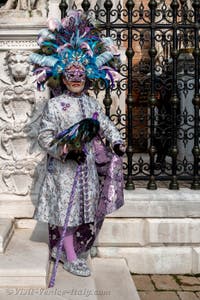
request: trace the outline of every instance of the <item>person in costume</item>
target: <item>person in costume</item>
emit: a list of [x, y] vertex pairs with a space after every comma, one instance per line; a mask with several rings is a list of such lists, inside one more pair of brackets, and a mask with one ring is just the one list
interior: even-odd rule
[[[48, 22], [48, 29], [44, 29], [39, 33], [38, 40], [39, 50], [30, 55], [30, 61], [34, 66], [38, 90], [43, 89], [46, 82], [55, 96], [47, 101], [42, 114], [38, 136], [38, 142], [40, 146], [47, 154], [47, 164], [46, 171], [39, 195], [33, 218], [49, 224], [49, 233], [51, 256], [56, 259], [59, 242], [63, 233], [63, 244], [59, 258], [66, 270], [76, 275], [88, 277], [91, 273], [86, 261], [88, 252], [92, 246], [97, 235], [102, 225], [105, 215], [119, 208], [124, 204], [123, 195], [123, 186], [122, 159], [118, 158], [124, 154], [125, 148], [119, 132], [111, 121], [104, 113], [102, 108], [96, 99], [88, 95], [87, 91], [92, 84], [97, 85], [101, 79], [108, 86], [120, 78], [115, 66], [119, 59], [119, 55], [110, 38], [100, 38], [97, 30], [89, 17], [80, 11], [69, 11], [67, 16], [60, 22], [56, 19], [51, 18]], [[106, 173], [103, 177], [104, 185], [100, 181], [95, 153], [94, 141], [98, 137], [108, 140], [115, 154], [114, 160], [107, 163]], [[68, 218], [66, 224], [66, 211], [68, 211]], [[103, 156], [100, 152], [100, 161]]]

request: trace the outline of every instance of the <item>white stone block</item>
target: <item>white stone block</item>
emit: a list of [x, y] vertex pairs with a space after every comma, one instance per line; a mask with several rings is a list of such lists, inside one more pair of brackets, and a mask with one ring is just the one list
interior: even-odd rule
[[99, 246], [120, 246], [143, 245], [146, 243], [145, 232], [144, 227], [145, 229], [145, 222], [143, 219], [113, 218], [108, 218], [106, 219], [105, 219], [95, 244]]
[[46, 283], [49, 269], [49, 252], [48, 243], [41, 241], [41, 234], [38, 228], [33, 230], [29, 229], [16, 229], [14, 234], [4, 254], [0, 254], [0, 287], [9, 287], [13, 286], [22, 287], [28, 286], [39, 287], [46, 287]]
[[59, 5], [57, 0], [53, 0], [49, 1], [49, 7], [48, 18], [52, 18], [51, 17], [60, 19], [61, 17], [61, 12], [59, 8]]
[[192, 273], [195, 274], [199, 274], [200, 272], [200, 247], [193, 247], [193, 251], [192, 255], [193, 253], [192, 260]]
[[110, 294], [98, 297], [103, 300], [105, 299], [116, 300], [138, 300], [140, 299], [136, 289], [133, 281], [131, 277], [126, 263], [124, 259], [104, 258], [106, 259], [100, 258], [93, 258], [92, 261], [94, 272], [96, 287], [97, 290], [102, 291], [110, 291]]
[[128, 190], [124, 190], [125, 201], [125, 205], [118, 210], [109, 215], [108, 217], [135, 218], [163, 218], [181, 218], [186, 217], [184, 218], [200, 217], [200, 191], [196, 190], [192, 190], [188, 188], [182, 188], [178, 191], [170, 190], [166, 188], [160, 188], [156, 190], [151, 191], [144, 188], [139, 188], [132, 191]]
[[3, 253], [5, 250], [14, 232], [14, 221], [12, 219], [6, 218], [0, 218], [0, 253]]
[[179, 243], [185, 243], [189, 244], [192, 243], [200, 243], [200, 219], [183, 218], [181, 219], [168, 219], [162, 218], [164, 219], [148, 219], [146, 220], [147, 224], [147, 227], [149, 244], [172, 243], [174, 244]]
[[[64, 270], [62, 264], [59, 264], [56, 276], [55, 284], [53, 288], [38, 288], [33, 286], [31, 281], [29, 286], [25, 285], [21, 288], [15, 287], [0, 288], [0, 300], [8, 300], [12, 299], [21, 300], [25, 299], [32, 300], [70, 300], [81, 300], [85, 299], [94, 300], [124, 300], [122, 299], [131, 300], [140, 300], [133, 281], [131, 277], [126, 263], [124, 259], [106, 259], [96, 258], [87, 262], [91, 270], [91, 276], [87, 277], [74, 276], [74, 275]], [[50, 267], [49, 278], [50, 278], [53, 267], [53, 263], [51, 261]], [[28, 279], [25, 279], [25, 284], [26, 284]], [[16, 286], [16, 280], [14, 279], [14, 282]], [[40, 279], [43, 283], [43, 278]], [[31, 276], [29, 280], [31, 280]], [[34, 279], [32, 279], [33, 283]]]
[[200, 193], [198, 190], [194, 190], [187, 188], [182, 188], [179, 190], [170, 190], [167, 188], [160, 188], [156, 190], [150, 190], [143, 188], [138, 188], [133, 191], [127, 190], [125, 190], [125, 196], [127, 200], [141, 200], [141, 199], [150, 201], [159, 200], [167, 200], [169, 201], [180, 200], [184, 201], [194, 199], [192, 200], [200, 201], [199, 197]]
[[15, 228], [18, 229], [33, 229], [36, 225], [38, 221], [34, 219], [28, 218], [23, 219], [23, 218], [21, 219], [16, 219], [15, 222]]
[[[27, 218], [27, 217], [32, 219], [35, 208], [35, 203], [33, 203], [34, 199], [31, 200], [30, 197], [25, 197], [14, 195], [1, 195], [0, 198], [0, 208], [1, 206], [0, 213], [0, 218]], [[5, 204], [6, 202], [6, 206]]]
[[[115, 212], [107, 216], [106, 219], [113, 218], [194, 218], [200, 218], [200, 192], [184, 188], [182, 194], [178, 191], [171, 191], [167, 189], [159, 189], [155, 191], [149, 191], [145, 189], [139, 188], [137, 190], [131, 191], [124, 190], [125, 196], [125, 204]], [[0, 217], [5, 218], [12, 218], [16, 217], [21, 218], [32, 218], [38, 198], [38, 194], [34, 194], [30, 196], [24, 196], [1, 194], [0, 199]]]
[[180, 274], [191, 273], [192, 269], [192, 247], [120, 247], [98, 247], [97, 252], [98, 257], [114, 257], [112, 258], [122, 257], [126, 259], [130, 272], [134, 273], [145, 274]]
[[32, 287], [32, 288], [39, 287], [46, 287], [47, 283], [46, 279], [44, 276], [38, 277], [40, 276], [30, 276], [30, 277], [27, 275], [18, 277], [17, 275], [14, 276], [10, 275], [0, 276], [0, 287], [13, 287], [17, 288], [21, 287], [25, 288]]

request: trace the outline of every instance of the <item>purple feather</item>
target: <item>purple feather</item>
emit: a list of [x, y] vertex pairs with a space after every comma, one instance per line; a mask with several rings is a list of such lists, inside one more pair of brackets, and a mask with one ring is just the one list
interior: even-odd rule
[[111, 80], [111, 88], [115, 87], [114, 86], [114, 79], [110, 71], [108, 70], [106, 70], [106, 72], [109, 76]]

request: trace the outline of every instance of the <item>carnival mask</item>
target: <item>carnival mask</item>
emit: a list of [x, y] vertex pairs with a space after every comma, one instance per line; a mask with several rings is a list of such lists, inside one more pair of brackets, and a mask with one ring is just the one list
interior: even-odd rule
[[74, 82], [85, 82], [86, 76], [85, 72], [85, 68], [81, 65], [77, 63], [78, 64], [74, 63], [73, 64], [67, 67], [64, 73], [64, 75], [67, 81]]
[[78, 95], [82, 92], [85, 86], [85, 79], [86, 81], [85, 71], [83, 67], [79, 64], [72, 64], [72, 65], [68, 67], [65, 71], [63, 81], [69, 91]]

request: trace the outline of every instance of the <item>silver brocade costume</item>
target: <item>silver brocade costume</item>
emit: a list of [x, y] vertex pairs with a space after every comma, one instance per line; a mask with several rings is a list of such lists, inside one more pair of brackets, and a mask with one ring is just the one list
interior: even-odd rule
[[[110, 141], [111, 145], [118, 143], [123, 143], [119, 132], [110, 120], [104, 113], [100, 105], [95, 99], [84, 94], [80, 97], [74, 97], [64, 94], [48, 100], [42, 115], [38, 139], [39, 145], [49, 154], [47, 164], [46, 173], [40, 190], [38, 202], [35, 210], [33, 218], [45, 222], [59, 226], [63, 226], [65, 221], [66, 213], [67, 208], [73, 183], [77, 166], [76, 161], [69, 160], [64, 163], [59, 159], [59, 153], [55, 146], [48, 147], [55, 135], [86, 117], [91, 118], [94, 112], [98, 112], [99, 116], [98, 118], [103, 135]], [[87, 161], [82, 165], [80, 174], [78, 181], [68, 224], [70, 228], [85, 223], [93, 222], [99, 198], [99, 180], [95, 163], [92, 142], [87, 144]]]

